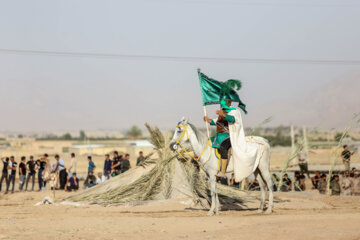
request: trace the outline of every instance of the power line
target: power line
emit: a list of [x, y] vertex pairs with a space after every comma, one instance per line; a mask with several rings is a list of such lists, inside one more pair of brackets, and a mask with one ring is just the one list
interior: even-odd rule
[[0, 53], [5, 54], [32, 55], [44, 56], [65, 57], [73, 57], [96, 58], [109, 58], [131, 60], [140, 60], [163, 61], [169, 61], [192, 62], [207, 62], [230, 63], [254, 63], [277, 64], [319, 64], [342, 65], [360, 65], [360, 60], [346, 60], [312, 59], [281, 59], [259, 58], [232, 58], [210, 57], [168, 56], [146, 55], [113, 54], [107, 53], [74, 52], [54, 51], [26, 50], [10, 49], [0, 49]]
[[206, 5], [232, 5], [249, 6], [253, 6], [286, 7], [360, 7], [359, 2], [353, 1], [346, 2], [346, 1], [331, 2], [325, 1], [318, 1], [320, 2], [313, 1], [303, 2], [305, 1], [293, 2], [284, 1], [280, 2], [260, 1], [226, 1], [222, 0], [218, 1], [214, 0], [189, 0], [177, 1], [161, 0], [157, 0], [157, 2], [167, 4], [183, 4]]

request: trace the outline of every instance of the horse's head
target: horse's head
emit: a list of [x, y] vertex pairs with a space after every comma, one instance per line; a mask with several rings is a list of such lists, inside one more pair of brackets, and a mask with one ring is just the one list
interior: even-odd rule
[[183, 117], [177, 125], [175, 129], [174, 134], [169, 146], [171, 150], [176, 151], [179, 147], [179, 145], [183, 145], [185, 143], [189, 140], [188, 131], [187, 133], [188, 124], [188, 120]]

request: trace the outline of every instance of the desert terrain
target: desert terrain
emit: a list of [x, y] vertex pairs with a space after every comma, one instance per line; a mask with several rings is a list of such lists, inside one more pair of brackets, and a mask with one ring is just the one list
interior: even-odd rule
[[[33, 206], [47, 196], [51, 196], [53, 192], [47, 191], [44, 192], [20, 193], [5, 195], [1, 194], [0, 201], [0, 239], [86, 239], [90, 240], [97, 239], [242, 239], [270, 239], [347, 239], [351, 240], [360, 239], [360, 197], [332, 197], [320, 195], [316, 192], [312, 191], [304, 193], [276, 193], [275, 212], [271, 215], [260, 214], [256, 212], [258, 201], [245, 201], [247, 205], [235, 210], [224, 209], [218, 216], [206, 217], [206, 211], [193, 205], [189, 199], [185, 199], [162, 201], [156, 201], [134, 205], [126, 205], [107, 207], [86, 204], [68, 205], [61, 203], [63, 198], [73, 193], [56, 192], [56, 203], [52, 205]], [[243, 199], [248, 199], [245, 194]]]

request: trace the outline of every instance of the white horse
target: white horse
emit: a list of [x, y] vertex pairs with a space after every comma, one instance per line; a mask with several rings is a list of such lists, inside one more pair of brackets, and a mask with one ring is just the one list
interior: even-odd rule
[[[216, 184], [216, 175], [218, 171], [218, 160], [214, 148], [212, 148], [211, 143], [207, 137], [199, 131], [184, 118], [177, 125], [171, 142], [170, 143], [170, 147], [174, 152], [180, 148], [186, 152], [183, 146], [186, 144], [190, 143], [191, 147], [198, 158], [199, 163], [209, 178], [211, 194], [211, 207], [208, 213], [210, 215], [218, 214], [220, 207]], [[259, 137], [250, 137], [258, 142], [258, 152], [260, 159], [259, 164], [254, 172], [255, 177], [258, 179], [261, 191], [261, 202], [258, 212], [264, 212], [265, 208], [266, 192], [266, 185], [269, 191], [269, 205], [265, 213], [272, 213], [273, 205], [273, 184], [270, 172], [270, 147], [266, 139]], [[228, 178], [230, 176], [233, 168], [232, 159], [231, 159], [228, 165], [227, 174]]]

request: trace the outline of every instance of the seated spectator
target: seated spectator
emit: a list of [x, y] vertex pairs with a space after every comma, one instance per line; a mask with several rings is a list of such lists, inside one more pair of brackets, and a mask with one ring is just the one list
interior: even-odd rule
[[339, 182], [339, 176], [334, 174], [333, 179], [330, 184], [331, 194], [332, 195], [339, 196], [341, 192], [341, 188]]
[[280, 189], [282, 192], [286, 192], [291, 191], [292, 187], [292, 182], [290, 178], [289, 179], [288, 174], [285, 174], [283, 179], [282, 182], [282, 187], [281, 185]]
[[356, 196], [360, 196], [360, 183], [359, 172], [355, 172], [354, 174], [354, 178], [352, 180], [352, 195]]
[[88, 175], [85, 181], [84, 186], [86, 188], [90, 188], [96, 185], [96, 179], [92, 172], [90, 171], [88, 174]]
[[357, 171], [355, 167], [353, 167], [350, 173], [350, 177], [353, 178], [354, 178], [354, 176]]
[[251, 191], [258, 191], [260, 190], [259, 183], [257, 179], [254, 180], [249, 182], [248, 190], [249, 189]]
[[345, 175], [342, 182], [343, 194], [343, 195], [347, 196], [351, 196], [352, 194], [352, 179], [350, 177], [350, 173], [349, 171], [345, 171]]
[[70, 178], [69, 178], [67, 186], [67, 191], [71, 192], [72, 190], [77, 191], [79, 188], [79, 179], [77, 177], [75, 171]]
[[301, 181], [300, 178], [300, 174], [299, 172], [295, 172], [294, 187], [294, 191], [302, 191], [301, 187], [300, 186], [301, 182], [300, 184]]
[[317, 171], [315, 172], [315, 176], [311, 178], [312, 183], [313, 185], [312, 189], [316, 189], [319, 187], [317, 186], [319, 181], [320, 181], [321, 175], [320, 177], [320, 173], [321, 172]]
[[96, 184], [101, 184], [101, 183], [105, 182], [106, 179], [104, 175], [100, 172], [99, 172], [97, 177], [96, 180]]
[[228, 180], [228, 185], [234, 187], [239, 188], [239, 183], [235, 181], [235, 177], [234, 173], [232, 173], [231, 178], [232, 179]]
[[272, 179], [274, 184], [273, 185], [273, 191], [276, 192], [279, 184], [279, 178], [274, 172], [272, 175]]
[[326, 194], [327, 186], [327, 178], [325, 174], [322, 174], [319, 183], [318, 181], [318, 185], [317, 187], [319, 191], [320, 194]]
[[139, 157], [137, 159], [136, 166], [140, 166], [142, 163], [143, 165], [143, 163], [145, 159], [142, 151], [139, 152]]
[[301, 174], [299, 177], [298, 186], [297, 185], [298, 191], [305, 191], [306, 189], [305, 181], [306, 179], [305, 175]]

